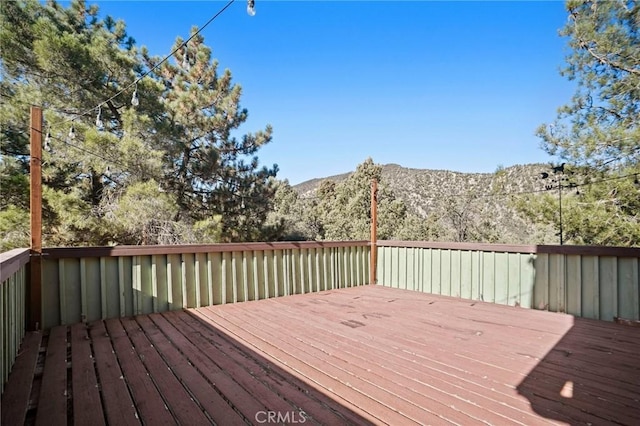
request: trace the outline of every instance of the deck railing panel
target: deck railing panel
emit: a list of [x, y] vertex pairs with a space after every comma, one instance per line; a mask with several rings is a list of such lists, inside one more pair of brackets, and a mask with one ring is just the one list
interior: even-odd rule
[[29, 249], [16, 249], [0, 254], [0, 382], [0, 394], [1, 394], [16, 357], [26, 329], [26, 308], [28, 269], [30, 254]]
[[640, 282], [640, 260], [631, 258], [618, 258], [618, 281], [625, 284], [619, 286], [618, 299], [618, 308], [620, 312], [626, 312], [631, 313], [630, 317], [640, 318], [640, 285], [633, 285], [634, 281], [636, 283]]
[[369, 250], [368, 241], [349, 242], [258, 243], [200, 246], [86, 248], [82, 250], [63, 248], [45, 249], [43, 281], [43, 328], [86, 321], [234, 302], [241, 302], [291, 294], [301, 294], [320, 290], [368, 284]]
[[444, 295], [530, 308], [543, 309], [594, 319], [612, 320], [616, 317], [640, 321], [640, 248], [557, 246], [517, 246], [507, 245], [439, 243], [392, 241], [378, 241], [378, 269], [379, 283], [388, 286]]

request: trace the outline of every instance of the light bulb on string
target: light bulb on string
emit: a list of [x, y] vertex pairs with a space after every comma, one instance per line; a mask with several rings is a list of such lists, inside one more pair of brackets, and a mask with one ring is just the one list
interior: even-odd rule
[[186, 70], [187, 72], [190, 71], [190, 65], [188, 53], [188, 52], [185, 46], [182, 62], [182, 68]]
[[45, 138], [44, 143], [44, 150], [48, 152], [50, 152], [52, 151], [51, 142], [51, 138], [50, 131], [48, 131]]
[[247, 12], [249, 15], [250, 16], [254, 16], [256, 15], [255, 4], [255, 0], [248, 0], [247, 3]]
[[74, 126], [72, 125], [70, 129], [68, 134], [68, 138], [71, 140], [75, 140], [76, 138], [76, 134]]
[[100, 179], [100, 181], [104, 184], [105, 184], [110, 180], [111, 174], [110, 168], [111, 167], [107, 166], [103, 174]]
[[137, 83], [136, 85], [133, 94], [132, 93], [131, 103], [133, 107], [137, 107], [139, 104], [139, 100], [137, 90]]
[[95, 123], [98, 130], [103, 130], [104, 128], [104, 124], [101, 117], [101, 106], [99, 106], [97, 110], [96, 122]]

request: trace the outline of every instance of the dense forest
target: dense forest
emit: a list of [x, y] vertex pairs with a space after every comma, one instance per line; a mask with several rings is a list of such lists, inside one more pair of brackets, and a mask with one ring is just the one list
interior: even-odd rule
[[[44, 244], [48, 246], [131, 244], [167, 244], [298, 239], [366, 239], [369, 234], [370, 183], [375, 177], [379, 182], [379, 239], [392, 239], [556, 243], [561, 210], [564, 243], [640, 246], [640, 6], [636, 1], [616, 2], [567, 1], [568, 20], [560, 35], [567, 38], [570, 50], [562, 74], [577, 83], [577, 94], [558, 110], [558, 119], [537, 129], [544, 150], [559, 160], [553, 165], [532, 165], [527, 169], [498, 167], [494, 174], [464, 179], [454, 172], [419, 177], [365, 160], [353, 173], [295, 188], [277, 177], [278, 165], [262, 166], [258, 157], [259, 149], [272, 141], [272, 129], [266, 122], [263, 128], [244, 134], [248, 111], [241, 103], [242, 89], [228, 69], [222, 70], [196, 27], [187, 39], [177, 38], [164, 57], [153, 56], [127, 33], [125, 22], [100, 15], [98, 7], [75, 0], [66, 7], [52, 1], [28, 0], [2, 3], [0, 19], [1, 72], [0, 89], [0, 250], [29, 245], [29, 105], [40, 105], [44, 110], [43, 197]], [[512, 183], [527, 180], [514, 189]]]

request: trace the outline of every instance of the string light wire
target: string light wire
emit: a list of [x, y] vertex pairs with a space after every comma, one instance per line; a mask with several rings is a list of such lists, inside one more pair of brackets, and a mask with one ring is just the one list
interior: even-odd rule
[[131, 83], [110, 97], [102, 101], [96, 106], [74, 115], [73, 117], [66, 119], [54, 124], [53, 126], [57, 127], [69, 122], [72, 122], [80, 117], [86, 116], [101, 106], [113, 100], [131, 88], [135, 86], [145, 77], [153, 72], [170, 58], [174, 56], [176, 52], [185, 47], [191, 40], [197, 36], [209, 25], [236, 1], [235, 0], [231, 0], [222, 7], [222, 8], [207, 21], [194, 33], [182, 43], [156, 64]]
[[[45, 140], [53, 140], [61, 142], [75, 149], [103, 160], [107, 163], [107, 170], [110, 170], [109, 165], [115, 165], [119, 167], [123, 170], [128, 170], [127, 166], [115, 160], [106, 157], [83, 147], [78, 146], [58, 137], [52, 136], [50, 132], [47, 132]], [[447, 197], [466, 197], [475, 196], [479, 198], [492, 197], [500, 197], [520, 195], [529, 195], [539, 193], [548, 192], [548, 189], [538, 189], [529, 191], [515, 191], [496, 194], [489, 193], [481, 194], [452, 194]], [[626, 175], [606, 178], [595, 181], [572, 185], [571, 189], [594, 185], [606, 182], [631, 178], [639, 179], [640, 173], [631, 173]], [[305, 196], [299, 195], [297, 200], [318, 200], [322, 197], [315, 195], [309, 195]], [[261, 199], [259, 196], [258, 198], [245, 195], [241, 195], [243, 203], [245, 199]], [[234, 193], [232, 195], [237, 196], [239, 195]]]
[[[96, 106], [74, 115], [73, 117], [63, 120], [52, 125], [56, 127], [66, 123], [75, 121], [77, 118], [85, 116], [92, 112], [97, 110], [96, 124], [102, 123], [101, 116], [101, 106], [113, 100], [132, 87], [135, 87], [132, 97], [131, 103], [134, 107], [139, 105], [139, 100], [137, 90], [137, 84], [145, 77], [152, 73], [181, 49], [185, 48], [183, 59], [186, 59], [188, 54], [186, 47], [189, 42], [198, 35], [209, 25], [233, 4], [236, 0], [230, 0], [215, 14], [206, 21], [198, 30], [152, 67], [135, 80], [110, 97], [102, 101]], [[55, 137], [48, 130], [45, 140], [45, 146], [51, 150], [50, 140], [54, 140], [59, 141], [75, 149], [103, 160], [111, 164], [117, 165], [126, 171], [127, 167], [120, 163], [89, 150], [71, 143], [63, 139]], [[539, 193], [548, 191], [548, 189], [538, 189], [540, 190], [522, 191], [516, 191], [498, 194], [478, 194], [477, 197], [496, 197], [516, 195], [523, 195]], [[640, 173], [634, 173], [623, 176], [607, 178], [595, 181], [572, 185], [571, 188], [576, 188], [631, 177], [639, 177]], [[74, 141], [76, 137], [75, 128], [72, 124], [67, 138]], [[321, 198], [317, 196], [298, 197], [304, 200]], [[459, 197], [470, 196], [470, 194], [454, 194], [449, 197]], [[253, 9], [254, 2], [249, 2], [247, 7]]]

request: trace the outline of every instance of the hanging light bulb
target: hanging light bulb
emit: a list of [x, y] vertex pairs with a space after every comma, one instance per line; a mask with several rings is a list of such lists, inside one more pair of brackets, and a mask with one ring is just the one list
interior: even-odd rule
[[248, 0], [247, 3], [247, 13], [251, 16], [255, 16], [256, 12], [255, 7], [255, 0]]
[[132, 106], [137, 107], [139, 104], [139, 100], [137, 90], [137, 84], [136, 84], [131, 100], [131, 102]]
[[44, 150], [48, 152], [50, 152], [52, 151], [51, 142], [51, 136], [49, 131], [48, 131], [45, 138], [44, 143]]
[[103, 130], [104, 128], [104, 124], [101, 118], [101, 106], [99, 106], [96, 118], [96, 122], [95, 123], [98, 130]]
[[182, 68], [186, 70], [187, 72], [190, 71], [190, 65], [188, 53], [188, 52], [185, 46], [182, 62]]
[[71, 140], [75, 140], [76, 136], [75, 129], [73, 125], [72, 125], [70, 129], [68, 134], [68, 138]]

